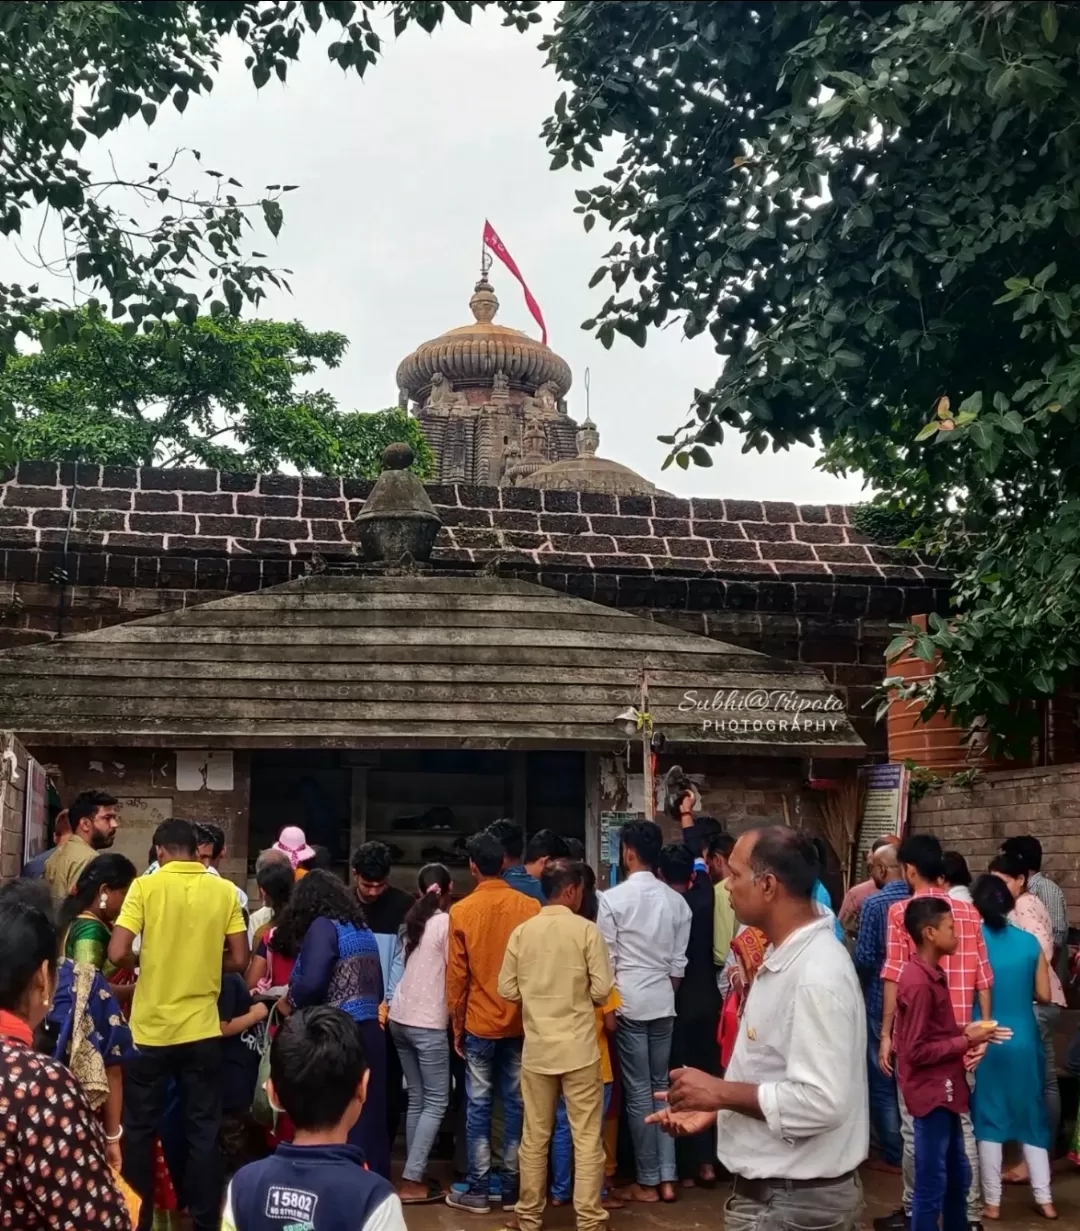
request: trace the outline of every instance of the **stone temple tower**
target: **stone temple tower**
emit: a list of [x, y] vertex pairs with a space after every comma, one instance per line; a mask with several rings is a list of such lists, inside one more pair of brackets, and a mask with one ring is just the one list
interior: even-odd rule
[[547, 346], [522, 332], [494, 323], [499, 304], [485, 270], [469, 302], [474, 321], [424, 343], [402, 361], [396, 372], [400, 406], [413, 410], [436, 456], [438, 481], [490, 485], [513, 483], [549, 464], [576, 458], [578, 424], [568, 417], [565, 398], [573, 380], [567, 363]]

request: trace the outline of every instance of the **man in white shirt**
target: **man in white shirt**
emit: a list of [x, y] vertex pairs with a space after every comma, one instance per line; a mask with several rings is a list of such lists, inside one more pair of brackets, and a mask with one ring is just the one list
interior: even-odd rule
[[864, 1204], [857, 1169], [869, 1150], [867, 1067], [853, 1060], [866, 1052], [865, 1010], [857, 978], [845, 948], [835, 938], [831, 919], [819, 915], [812, 899], [815, 871], [814, 852], [807, 837], [779, 826], [742, 835], [731, 855], [729, 885], [734, 911], [745, 924], [762, 929], [771, 945], [748, 995], [733, 1056], [724, 1080], [690, 1068], [674, 1071], [668, 1109], [651, 1117], [654, 1123], [673, 1136], [707, 1130], [717, 1120], [719, 1161], [735, 1176], [733, 1195], [725, 1208], [725, 1231], [813, 1226], [820, 1231], [854, 1231]]
[[599, 896], [597, 924], [607, 944], [621, 1002], [616, 1038], [621, 1063], [625, 1102], [634, 1148], [637, 1182], [617, 1194], [619, 1198], [650, 1203], [673, 1199], [677, 1176], [674, 1142], [646, 1120], [658, 1108], [653, 1092], [666, 1091], [675, 1011], [675, 991], [685, 972], [692, 914], [683, 897], [659, 880], [654, 873], [663, 843], [661, 828], [650, 820], [627, 824], [621, 831], [621, 857], [628, 879]]

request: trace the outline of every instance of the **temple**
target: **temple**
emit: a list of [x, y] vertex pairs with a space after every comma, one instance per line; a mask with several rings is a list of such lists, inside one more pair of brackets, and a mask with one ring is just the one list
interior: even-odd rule
[[624, 465], [596, 457], [600, 434], [589, 418], [581, 426], [568, 415], [566, 397], [573, 379], [567, 362], [546, 345], [517, 330], [494, 323], [499, 303], [485, 270], [476, 284], [470, 303], [474, 321], [424, 343], [402, 361], [396, 372], [400, 406], [413, 409], [436, 458], [434, 478], [441, 482], [594, 491], [617, 495], [652, 495], [656, 486]]

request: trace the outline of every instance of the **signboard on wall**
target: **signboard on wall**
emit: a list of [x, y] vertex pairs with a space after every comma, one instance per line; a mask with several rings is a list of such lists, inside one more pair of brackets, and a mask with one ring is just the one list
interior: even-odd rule
[[864, 776], [865, 792], [862, 816], [859, 831], [857, 869], [861, 872], [870, 849], [877, 839], [889, 835], [904, 836], [907, 818], [909, 772], [902, 763], [887, 763], [866, 767], [859, 772]]
[[218, 751], [210, 750], [178, 750], [176, 754], [176, 786], [178, 791], [232, 791], [234, 787], [234, 769], [233, 754], [231, 750]]
[[602, 863], [608, 865], [609, 871], [608, 884], [613, 885], [617, 882], [620, 860], [620, 839], [623, 826], [631, 822], [644, 819], [644, 813], [640, 811], [632, 812], [601, 812], [600, 817], [600, 856]]
[[121, 797], [118, 802], [119, 824], [112, 850], [128, 857], [140, 873], [149, 865], [148, 853], [153, 833], [159, 824], [173, 817], [173, 797]]
[[31, 756], [27, 763], [24, 823], [23, 862], [27, 862], [45, 850], [48, 840], [48, 781], [44, 766]]

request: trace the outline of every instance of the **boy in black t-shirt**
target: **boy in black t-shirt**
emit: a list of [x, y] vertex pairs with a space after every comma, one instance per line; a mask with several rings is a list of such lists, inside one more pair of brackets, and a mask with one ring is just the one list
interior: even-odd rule
[[288, 1114], [295, 1127], [294, 1143], [279, 1146], [274, 1156], [241, 1168], [230, 1182], [221, 1231], [283, 1231], [283, 1223], [312, 1231], [406, 1231], [401, 1202], [388, 1181], [367, 1169], [361, 1150], [347, 1144], [348, 1133], [361, 1114], [369, 1075], [360, 1035], [353, 1021], [341, 1010], [328, 1006], [317, 1006], [296, 1012], [279, 1028], [271, 1045], [268, 1093], [272, 1105]]
[[223, 1110], [220, 1144], [225, 1161], [226, 1175], [230, 1175], [253, 1157], [251, 1142], [254, 1127], [249, 1115], [255, 1092], [262, 1038], [259, 1026], [268, 1016], [268, 1006], [262, 1002], [253, 1002], [243, 977], [235, 972], [223, 975], [218, 1007], [222, 1038], [222, 1062], [221, 1079]]

